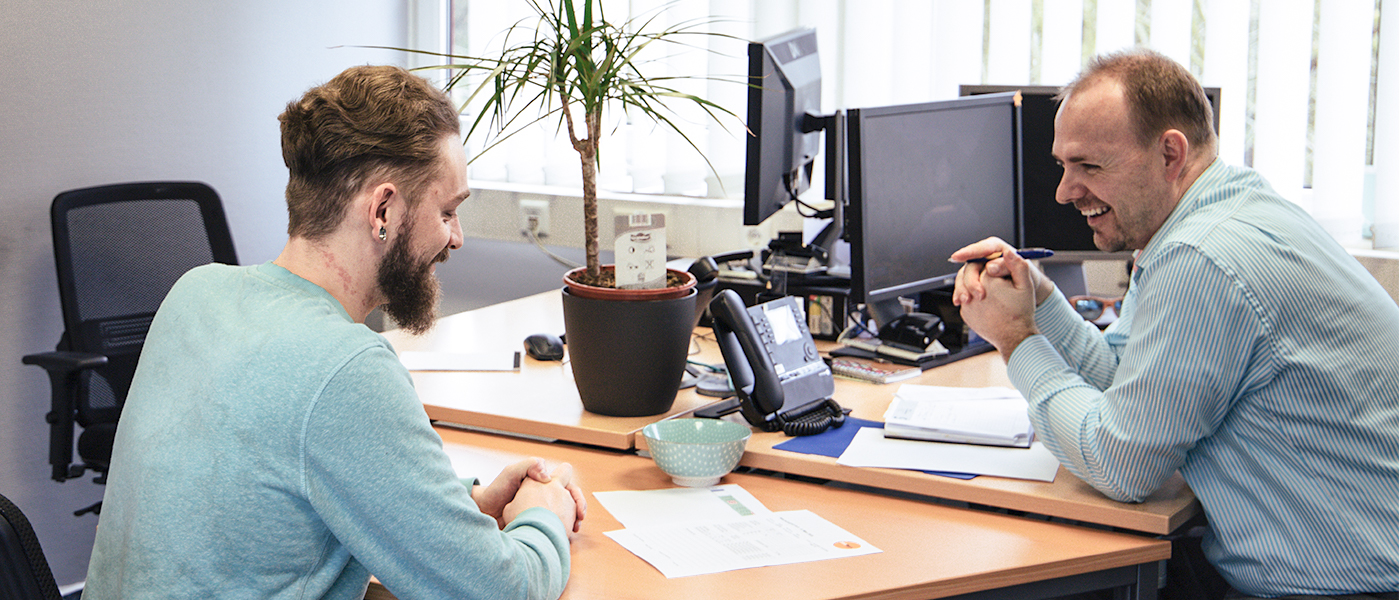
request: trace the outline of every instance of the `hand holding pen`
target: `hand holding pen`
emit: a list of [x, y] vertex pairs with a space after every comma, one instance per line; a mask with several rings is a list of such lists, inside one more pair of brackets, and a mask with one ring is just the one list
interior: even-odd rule
[[[1024, 259], [1031, 260], [1041, 259], [1050, 257], [1054, 255], [1054, 251], [1044, 248], [1028, 248], [1024, 249], [1016, 250], [1016, 254]], [[1003, 251], [997, 251], [985, 256], [968, 259], [962, 262], [971, 263], [984, 264], [989, 261], [994, 260], [1003, 256]]]
[[1022, 341], [1038, 333], [1035, 318], [1036, 308], [1053, 293], [1054, 285], [1026, 258], [1030, 256], [1044, 257], [1050, 254], [1042, 249], [1017, 250], [999, 238], [989, 238], [960, 249], [950, 257], [950, 261], [964, 263], [957, 273], [953, 299], [965, 324], [998, 349], [1004, 360], [1008, 360]]
[[[1053, 251], [1043, 248], [1029, 248], [1017, 250], [999, 238], [989, 238], [960, 249], [949, 258], [950, 262], [964, 262], [964, 267], [960, 270], [954, 296], [954, 303], [959, 305], [968, 300], [984, 298], [986, 293], [980, 279], [985, 274], [993, 277], [1004, 278], [1009, 276], [1008, 265], [1003, 264], [1009, 253], [1014, 250], [1019, 262], [1053, 256]], [[1053, 284], [1036, 269], [1032, 267], [1032, 278], [1036, 291], [1036, 304], [1042, 302], [1053, 290]]]

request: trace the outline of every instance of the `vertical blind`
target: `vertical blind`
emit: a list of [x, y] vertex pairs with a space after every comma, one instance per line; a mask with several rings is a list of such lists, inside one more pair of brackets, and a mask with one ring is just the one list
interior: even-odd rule
[[[1281, 194], [1307, 209], [1342, 243], [1388, 248], [1397, 246], [1396, 51], [1396, 0], [829, 0], [603, 0], [604, 13], [612, 23], [655, 14], [657, 26], [710, 17], [709, 29], [734, 37], [710, 39], [709, 52], [669, 48], [649, 48], [649, 74], [710, 76], [682, 82], [683, 90], [708, 98], [739, 115], [714, 122], [680, 105], [677, 121], [714, 166], [714, 173], [687, 142], [638, 115], [607, 114], [599, 186], [611, 191], [721, 197], [741, 197], [744, 164], [745, 40], [761, 39], [798, 27], [816, 28], [823, 76], [823, 111], [955, 98], [960, 84], [1063, 85], [1095, 54], [1139, 46], [1150, 47], [1186, 65], [1204, 85], [1221, 88], [1220, 159], [1259, 170]], [[555, 120], [546, 120], [484, 154], [473, 163], [472, 179], [578, 187], [579, 160]], [[533, 27], [534, 13], [524, 0], [420, 0], [445, 15], [452, 53], [485, 57], [502, 48], [502, 33], [515, 23]], [[490, 140], [477, 136], [468, 142], [474, 155]]]

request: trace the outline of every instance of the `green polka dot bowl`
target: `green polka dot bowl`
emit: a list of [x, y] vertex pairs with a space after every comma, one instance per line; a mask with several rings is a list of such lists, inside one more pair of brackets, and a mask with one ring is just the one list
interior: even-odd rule
[[738, 464], [752, 430], [743, 424], [715, 419], [693, 418], [677, 418], [649, 424], [641, 430], [649, 451], [657, 465], [678, 485], [688, 487], [706, 487], [716, 485], [724, 475], [732, 471]]

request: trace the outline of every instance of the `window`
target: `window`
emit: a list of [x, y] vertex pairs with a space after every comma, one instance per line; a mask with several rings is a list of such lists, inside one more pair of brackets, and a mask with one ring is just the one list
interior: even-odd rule
[[[1351, 246], [1397, 247], [1397, 154], [1394, 109], [1397, 105], [1395, 31], [1397, 0], [1322, 1], [1118, 0], [680, 0], [604, 0], [605, 12], [612, 22], [656, 10], [669, 22], [711, 15], [729, 20], [717, 27], [741, 40], [759, 39], [800, 26], [817, 28], [823, 65], [823, 108], [830, 110], [955, 98], [960, 83], [1060, 85], [1072, 78], [1090, 55], [1138, 45], [1150, 46], [1187, 66], [1205, 85], [1222, 87], [1220, 155], [1226, 162], [1256, 167], [1284, 196], [1306, 208], [1338, 239]], [[609, 115], [611, 136], [603, 141], [600, 188], [620, 192], [739, 197], [742, 193], [743, 132], [736, 119], [718, 125], [699, 118], [687, 119], [689, 136], [700, 145], [721, 176], [717, 182], [693, 150], [676, 136], [620, 115]], [[578, 158], [551, 122], [494, 150], [473, 164], [474, 180], [578, 186]], [[458, 54], [481, 56], [500, 46], [499, 33], [532, 12], [522, 0], [418, 0], [423, 14], [451, 15], [439, 29]], [[747, 71], [742, 40], [715, 41], [710, 50], [660, 58], [657, 66], [678, 73], [702, 73], [738, 79]], [[746, 96], [740, 84], [695, 81], [693, 90], [743, 116]], [[430, 38], [423, 47], [444, 48]]]

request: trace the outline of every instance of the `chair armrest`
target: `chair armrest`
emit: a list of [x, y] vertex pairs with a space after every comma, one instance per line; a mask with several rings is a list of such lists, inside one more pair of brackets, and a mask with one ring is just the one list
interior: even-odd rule
[[95, 368], [106, 364], [108, 360], [106, 356], [98, 354], [63, 351], [53, 351], [22, 356], [23, 364], [40, 366], [52, 374], [59, 374], [66, 375], [82, 370]]
[[72, 466], [74, 415], [78, 373], [107, 364], [108, 359], [105, 355], [64, 351], [53, 351], [22, 356], [23, 364], [41, 366], [48, 373], [51, 385], [51, 410], [45, 417], [50, 426], [50, 454], [49, 461], [52, 467], [52, 478], [60, 482], [82, 475], [84, 466]]

